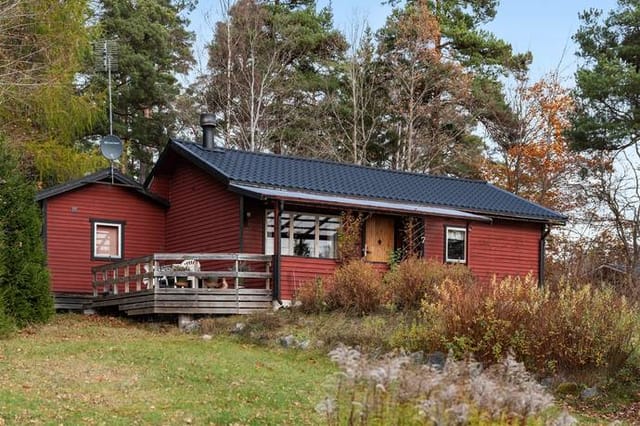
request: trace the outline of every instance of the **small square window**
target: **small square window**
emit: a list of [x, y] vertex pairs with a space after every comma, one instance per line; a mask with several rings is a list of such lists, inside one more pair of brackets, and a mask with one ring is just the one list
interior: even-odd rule
[[114, 222], [92, 221], [92, 258], [97, 259], [122, 259], [123, 255], [123, 223], [119, 222]]
[[466, 240], [467, 230], [464, 228], [460, 228], [446, 227], [446, 262], [462, 263], [466, 263]]

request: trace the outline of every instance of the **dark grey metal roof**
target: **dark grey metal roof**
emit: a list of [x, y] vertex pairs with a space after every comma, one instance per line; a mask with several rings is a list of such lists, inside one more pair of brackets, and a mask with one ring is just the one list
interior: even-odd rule
[[[112, 172], [111, 168], [106, 168], [89, 175], [41, 190], [36, 195], [36, 201], [41, 201], [82, 187], [88, 184], [100, 183], [111, 184], [112, 180]], [[113, 172], [113, 183], [120, 186], [128, 187], [144, 196], [149, 198], [158, 203], [164, 206], [169, 206], [169, 202], [163, 198], [147, 191], [145, 187], [133, 179], [114, 169]]]
[[405, 202], [445, 207], [473, 213], [562, 224], [566, 222], [565, 216], [515, 195], [483, 181], [413, 173], [312, 159], [218, 148], [207, 149], [198, 144], [172, 140], [168, 146], [217, 175], [222, 176], [229, 182], [326, 194]]

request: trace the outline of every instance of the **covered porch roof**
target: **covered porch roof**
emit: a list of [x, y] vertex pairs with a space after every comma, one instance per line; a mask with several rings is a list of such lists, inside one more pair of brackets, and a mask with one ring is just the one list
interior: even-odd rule
[[255, 186], [231, 182], [229, 186], [232, 191], [254, 198], [263, 200], [272, 199], [292, 202], [299, 204], [318, 206], [318, 205], [379, 211], [380, 212], [428, 215], [487, 222], [491, 222], [491, 218], [454, 209], [430, 206], [423, 204], [401, 202], [324, 194], [291, 190], [287, 189]]

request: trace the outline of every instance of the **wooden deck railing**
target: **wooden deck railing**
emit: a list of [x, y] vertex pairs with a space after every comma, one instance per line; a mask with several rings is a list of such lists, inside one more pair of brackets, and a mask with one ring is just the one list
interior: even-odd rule
[[[224, 253], [157, 253], [148, 256], [120, 261], [92, 268], [93, 279], [92, 283], [94, 297], [100, 295], [113, 295], [156, 288], [177, 283], [179, 278], [189, 278], [192, 287], [201, 287], [212, 280], [216, 281], [221, 280], [220, 285], [236, 292], [242, 287], [261, 289], [270, 289], [272, 274], [271, 264], [273, 256], [254, 254]], [[199, 262], [200, 266], [199, 270], [183, 270], [178, 266], [182, 261], [194, 260]]]

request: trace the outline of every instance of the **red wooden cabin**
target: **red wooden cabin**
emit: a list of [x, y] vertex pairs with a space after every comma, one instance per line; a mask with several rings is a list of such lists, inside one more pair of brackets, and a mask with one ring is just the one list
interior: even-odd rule
[[[118, 286], [135, 280], [136, 290], [157, 292], [160, 262], [173, 252], [178, 260], [191, 257], [203, 263], [203, 269], [190, 275], [203, 280], [206, 268], [217, 276], [228, 270], [231, 280], [246, 279], [248, 283], [268, 276], [266, 288], [270, 297], [282, 304], [292, 300], [297, 286], [316, 277], [331, 274], [337, 265], [337, 237], [341, 212], [348, 211], [362, 213], [366, 219], [362, 231], [362, 250], [364, 258], [385, 268], [392, 252], [406, 246], [402, 232], [408, 218], [412, 218], [414, 229], [412, 247], [426, 258], [466, 264], [481, 281], [497, 276], [532, 274], [542, 280], [544, 272], [544, 241], [551, 225], [565, 223], [565, 217], [500, 189], [486, 182], [395, 171], [309, 159], [223, 149], [213, 146], [210, 128], [205, 128], [205, 143], [200, 144], [171, 140], [144, 184], [139, 185], [116, 172], [113, 185], [108, 171], [41, 192], [37, 198], [44, 206], [46, 243], [54, 293], [93, 293], [96, 271], [104, 274], [103, 279], [111, 282], [123, 298]], [[235, 257], [235, 271], [215, 253], [242, 254], [243, 258], [268, 264], [259, 271], [241, 272], [238, 265], [245, 261]], [[129, 313], [171, 313], [170, 303], [160, 310], [150, 299], [137, 305]], [[125, 270], [108, 277], [107, 268], [95, 267], [120, 261], [125, 263], [132, 258], [144, 258], [124, 266]], [[99, 233], [112, 244], [102, 252], [97, 251]], [[210, 313], [206, 309], [193, 305], [185, 313]], [[165, 253], [154, 258], [145, 258], [154, 253]], [[262, 256], [249, 259], [250, 253]], [[236, 289], [237, 306], [240, 292]]]

